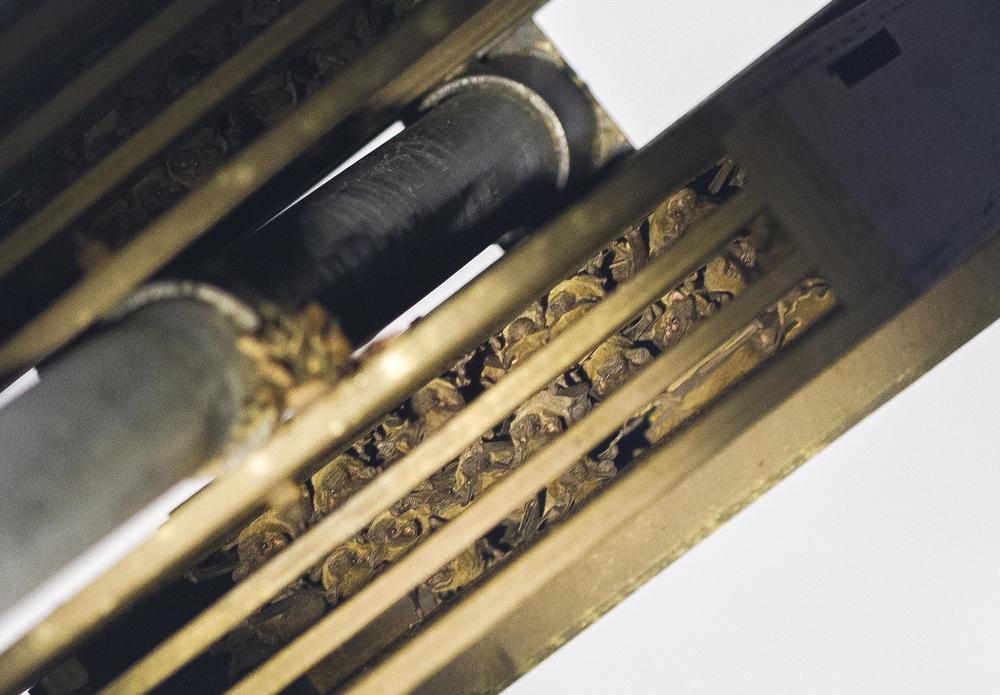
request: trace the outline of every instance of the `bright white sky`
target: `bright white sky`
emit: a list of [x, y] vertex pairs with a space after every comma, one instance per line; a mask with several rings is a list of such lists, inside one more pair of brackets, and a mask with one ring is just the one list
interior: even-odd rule
[[[593, 694], [768, 694], [1000, 693], [1000, 521], [1000, 463], [995, 438], [1000, 407], [1000, 324], [996, 324], [831, 446], [510, 688], [506, 695]], [[635, 142], [643, 143], [685, 112], [824, 4], [818, 0], [737, 0], [601, 2], [597, 0], [556, 0], [541, 13], [541, 23]]]

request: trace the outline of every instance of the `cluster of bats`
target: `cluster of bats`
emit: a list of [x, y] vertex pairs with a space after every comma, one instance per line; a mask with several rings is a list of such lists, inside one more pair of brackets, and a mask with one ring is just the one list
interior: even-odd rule
[[[231, 655], [233, 672], [246, 670], [319, 619], [328, 609], [356, 593], [386, 567], [463, 510], [485, 490], [530, 459], [659, 354], [673, 347], [693, 325], [713, 314], [748, 284], [773, 240], [770, 222], [760, 219], [741, 231], [719, 254], [610, 337], [591, 354], [470, 446], [456, 459], [378, 517], [364, 531], [336, 549], [307, 576], [231, 635], [219, 648]], [[266, 513], [241, 532], [233, 544], [237, 555], [233, 578], [238, 582], [275, 555], [318, 520], [339, 507], [346, 499], [436, 431], [480, 392], [488, 388], [583, 315], [612, 290], [632, 277], [649, 259], [663, 252], [718, 205], [687, 187], [668, 198], [655, 211], [598, 254], [581, 271], [561, 282], [493, 337], [382, 420], [375, 429], [312, 476], [296, 503]], [[616, 434], [535, 495], [488, 534], [426, 580], [413, 596], [420, 617], [487, 573], [604, 486], [649, 447], [661, 441], [726, 388], [815, 321], [832, 306], [832, 294], [821, 280], [807, 280], [678, 383], [669, 386], [657, 400], [628, 420]]]

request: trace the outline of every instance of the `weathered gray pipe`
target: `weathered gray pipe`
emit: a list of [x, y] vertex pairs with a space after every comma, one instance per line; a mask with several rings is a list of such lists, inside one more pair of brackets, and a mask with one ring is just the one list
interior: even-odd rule
[[0, 485], [4, 498], [0, 511], [0, 610], [10, 605], [223, 448], [254, 379], [249, 364], [235, 351], [236, 327], [210, 305], [190, 300], [172, 300], [153, 303], [87, 340], [40, 369], [40, 383], [0, 411]]

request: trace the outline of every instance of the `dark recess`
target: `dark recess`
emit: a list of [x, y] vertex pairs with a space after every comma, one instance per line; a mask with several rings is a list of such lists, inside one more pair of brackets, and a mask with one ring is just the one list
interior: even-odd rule
[[901, 49], [897, 41], [885, 28], [828, 66], [830, 74], [839, 78], [847, 87], [851, 87], [868, 77], [901, 55]]

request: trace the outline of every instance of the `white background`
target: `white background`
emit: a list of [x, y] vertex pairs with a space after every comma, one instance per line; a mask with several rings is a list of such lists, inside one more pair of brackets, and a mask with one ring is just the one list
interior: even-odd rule
[[[995, 435], [1000, 408], [1000, 323], [992, 327], [823, 452], [510, 688], [507, 695], [638, 693], [761, 693], [774, 694], [831, 693], [1000, 693], [1000, 473]], [[701, 0], [641, 1], [556, 0], [541, 13], [539, 20], [635, 142], [643, 143], [710, 93], [823, 5], [819, 0]]]

